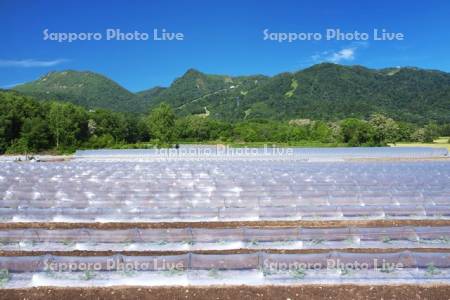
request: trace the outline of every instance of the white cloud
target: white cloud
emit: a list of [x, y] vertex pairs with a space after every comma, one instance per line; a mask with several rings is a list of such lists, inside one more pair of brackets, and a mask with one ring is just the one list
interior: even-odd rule
[[314, 63], [327, 62], [339, 63], [342, 62], [355, 60], [357, 51], [361, 48], [368, 48], [368, 42], [355, 42], [348, 46], [339, 50], [327, 51], [320, 52], [313, 55], [310, 58]]
[[0, 67], [18, 67], [22, 68], [43, 67], [49, 67], [53, 66], [58, 65], [67, 61], [66, 59], [44, 60], [29, 59], [17, 60], [6, 60], [0, 59]]
[[342, 61], [350, 61], [354, 59], [355, 57], [356, 48], [345, 48], [331, 54], [328, 58], [329, 61], [336, 63], [338, 63]]

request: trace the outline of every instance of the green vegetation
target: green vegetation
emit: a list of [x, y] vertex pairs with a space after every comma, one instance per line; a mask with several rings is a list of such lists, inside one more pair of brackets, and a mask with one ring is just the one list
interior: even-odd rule
[[80, 279], [88, 281], [95, 278], [96, 276], [96, 274], [91, 270], [86, 270], [86, 272], [85, 270], [81, 276], [80, 274]]
[[387, 237], [384, 237], [380, 240], [384, 243], [391, 243], [392, 241], [392, 239], [390, 237], [386, 236]]
[[89, 110], [71, 103], [48, 101], [41, 102], [12, 91], [0, 91], [0, 154], [7, 153], [70, 153], [77, 149], [116, 148], [138, 148], [169, 147], [177, 143], [195, 143], [226, 144], [233, 146], [247, 146], [258, 147], [267, 145], [320, 147], [333, 146], [378, 146], [401, 142], [425, 142], [445, 134], [450, 135], [450, 126], [443, 124], [439, 126], [434, 122], [421, 127], [413, 123], [399, 122], [380, 113], [373, 114], [367, 119], [348, 118], [337, 121], [298, 119], [288, 121], [265, 119], [251, 119], [233, 122], [229, 122], [202, 115], [177, 116], [175, 109], [163, 102], [150, 111], [148, 115], [141, 115], [115, 112], [103, 109]]
[[[58, 100], [97, 110], [101, 108], [121, 112], [146, 114], [164, 101], [171, 106], [178, 117], [209, 113], [211, 118], [228, 122], [263, 119], [275, 121], [287, 121], [298, 118], [336, 122], [346, 118], [369, 119], [371, 115], [378, 113], [402, 122], [413, 123], [422, 127], [432, 121], [440, 125], [450, 122], [450, 74], [444, 72], [414, 68], [392, 68], [376, 70], [358, 66], [345, 66], [327, 63], [322, 63], [294, 73], [284, 73], [271, 77], [261, 75], [232, 77], [224, 75], [210, 75], [191, 69], [166, 88], [158, 87], [137, 93], [131, 93], [106, 77], [90, 72], [65, 71], [61, 72], [52, 72], [35, 81], [18, 86], [13, 89], [25, 95], [35, 96], [38, 100]], [[421, 140], [426, 132], [418, 131], [415, 139]]]
[[10, 275], [8, 270], [6, 269], [0, 269], [0, 287], [4, 286], [10, 279]]
[[160, 272], [163, 274], [168, 277], [176, 276], [180, 276], [184, 274], [185, 272], [185, 270], [183, 269], [172, 267], [174, 268], [169, 268], [162, 271]]
[[303, 279], [306, 275], [306, 270], [303, 268], [295, 268], [291, 270], [291, 275], [296, 279]]
[[442, 272], [433, 264], [435, 263], [431, 263], [427, 265], [427, 267], [426, 274], [429, 276], [433, 276], [438, 275]]
[[391, 146], [402, 147], [440, 147], [447, 148], [450, 152], [450, 138], [448, 137], [440, 137], [435, 139], [434, 140], [434, 141], [430, 143], [429, 142], [425, 143], [420, 143], [416, 142], [412, 143], [404, 143], [406, 142], [397, 143]]
[[133, 94], [105, 76], [91, 72], [81, 72], [69, 70], [60, 72], [51, 72], [34, 81], [16, 86], [15, 90], [25, 95], [29, 95], [41, 100], [58, 100], [75, 104], [90, 109], [104, 108], [116, 111], [129, 112], [143, 112], [147, 110], [149, 103]]
[[148, 118], [148, 125], [151, 131], [151, 134], [163, 145], [170, 145], [173, 141], [175, 137], [175, 116], [172, 109], [168, 104], [162, 103], [151, 112]]
[[221, 278], [220, 274], [218, 269], [215, 268], [211, 268], [208, 272], [208, 276], [216, 279]]

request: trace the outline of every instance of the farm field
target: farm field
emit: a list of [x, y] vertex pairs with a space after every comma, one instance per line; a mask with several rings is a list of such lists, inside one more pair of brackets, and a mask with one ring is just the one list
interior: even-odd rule
[[131, 288], [137, 296], [142, 289], [154, 290], [154, 298], [162, 297], [165, 288], [178, 295], [190, 291], [206, 299], [210, 293], [233, 295], [240, 285], [243, 293], [294, 297], [300, 293], [317, 294], [317, 287], [323, 288], [321, 296], [334, 288], [349, 297], [354, 293], [370, 294], [381, 286], [387, 294], [401, 290], [404, 297], [419, 295], [439, 295], [450, 285], [450, 163], [447, 150], [431, 148], [345, 148], [339, 149], [294, 149], [291, 155], [259, 152], [204, 156], [196, 154], [169, 156], [159, 153], [126, 150], [78, 152], [72, 160], [57, 162], [24, 162], [2, 161], [0, 172], [0, 279], [3, 298], [13, 295], [30, 295], [43, 297], [43, 291], [54, 297], [73, 292], [102, 294], [106, 288], [120, 298]]

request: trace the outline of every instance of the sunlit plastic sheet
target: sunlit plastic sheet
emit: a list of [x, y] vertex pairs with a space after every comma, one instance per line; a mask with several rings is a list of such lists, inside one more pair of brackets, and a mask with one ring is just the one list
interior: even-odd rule
[[450, 266], [450, 253], [423, 253], [415, 252], [417, 253], [413, 253], [413, 255], [415, 262], [415, 267], [420, 268], [426, 268], [432, 266], [439, 268], [449, 268]]
[[[443, 148], [419, 147], [397, 147], [358, 147], [352, 148], [347, 147], [343, 148], [289, 148], [292, 152], [292, 156], [306, 159], [310, 158], [383, 158], [398, 157], [409, 158], [432, 157], [439, 157], [448, 155], [447, 149]], [[79, 150], [75, 153], [75, 157], [80, 158], [138, 158], [142, 159], [149, 158], [166, 158], [167, 151], [154, 149], [134, 149], [120, 150], [106, 149], [104, 150]], [[199, 149], [199, 147], [183, 146], [177, 153], [181, 153], [182, 158], [197, 158], [201, 157], [206, 158], [209, 156], [201, 153], [211, 153], [210, 157], [221, 157], [230, 159], [234, 157], [246, 157], [248, 158], [267, 157], [268, 149], [258, 148], [247, 148], [247, 153], [251, 153], [251, 155], [236, 155], [240, 149], [235, 149], [234, 154], [227, 157], [219, 153], [224, 153], [224, 149], [220, 147], [216, 147], [212, 146], [208, 147], [209, 152], [198, 152], [200, 151], [189, 152], [188, 149]], [[176, 152], [172, 152], [171, 158], [177, 158]], [[228, 153], [232, 153], [232, 147]], [[274, 158], [278, 155], [272, 155]]]
[[258, 253], [250, 254], [238, 254], [216, 255], [207, 255], [191, 253], [190, 256], [190, 269], [222, 269], [220, 270], [228, 269], [258, 269], [260, 265], [260, 261], [259, 260], [260, 256]]
[[[356, 228], [352, 229], [352, 233], [358, 236], [361, 241], [383, 241], [383, 240], [387, 241], [396, 240], [408, 240], [417, 241], [417, 235], [414, 228], [410, 227], [387, 227], [385, 228]], [[449, 230], [449, 228], [446, 229]], [[447, 233], [450, 234], [450, 232]]]
[[152, 271], [167, 270], [174, 269], [185, 270], [190, 268], [191, 254], [183, 254], [185, 255], [161, 256], [121, 256], [122, 261], [126, 264], [123, 268], [127, 268], [142, 270], [154, 270]]
[[289, 268], [297, 268], [301, 267], [307, 269], [317, 269], [326, 268], [329, 260], [333, 257], [334, 253], [322, 253], [300, 254], [272, 254], [262, 253], [261, 256], [262, 268], [280, 269]]
[[428, 205], [423, 208], [425, 208], [426, 216], [431, 217], [450, 217], [450, 206], [448, 205], [439, 205], [431, 206], [433, 205]]
[[324, 228], [325, 229], [319, 228], [301, 228], [300, 231], [299, 236], [302, 241], [343, 241], [353, 237], [353, 235], [350, 228], [328, 228], [330, 229]]
[[[194, 228], [191, 230], [192, 236], [192, 240], [197, 243], [215, 243], [227, 241], [242, 241], [248, 239], [248, 235], [254, 238], [252, 234], [247, 231], [251, 229], [237, 228], [224, 228], [214, 229]], [[275, 234], [279, 235], [281, 233], [278, 231], [276, 231]], [[274, 232], [269, 233], [274, 234]]]
[[403, 268], [409, 268], [424, 267], [417, 265], [415, 257], [416, 253], [412, 253], [408, 251], [403, 252], [389, 253], [352, 253], [336, 252], [331, 255], [331, 263], [335, 263], [337, 267], [340, 265], [347, 266], [345, 265], [353, 266], [364, 264], [370, 268], [379, 267], [384, 264], [390, 266], [398, 264]]
[[450, 227], [446, 226], [433, 227], [429, 226], [431, 227], [419, 227], [415, 228], [415, 232], [419, 239], [424, 241], [443, 240], [448, 240], [449, 243], [450, 241]]
[[247, 227], [231, 228], [147, 228], [149, 229], [139, 228], [107, 230], [82, 228], [78, 229], [8, 229], [0, 230], [0, 241], [3, 246], [13, 243], [23, 243], [27, 244], [42, 243], [61, 243], [65, 244], [80, 243], [189, 243], [221, 243], [226, 241], [251, 243], [258, 242], [274, 243], [279, 242], [298, 241], [309, 242], [318, 247], [321, 243], [357, 240], [362, 243], [369, 242], [378, 242], [378, 247], [391, 247], [391, 242], [399, 241], [440, 243], [445, 244], [450, 242], [450, 227], [446, 226], [436, 227], [407, 227], [360, 227], [328, 228], [304, 228], [292, 227], [270, 228]]
[[273, 229], [251, 228], [244, 228], [244, 240], [247, 242], [251, 242], [255, 241], [262, 242], [271, 242], [282, 241], [299, 240], [299, 228], [287, 228]]
[[114, 256], [48, 256], [44, 258], [44, 271], [85, 271], [90, 269], [92, 270], [105, 271], [110, 269], [112, 262], [119, 261], [123, 259], [120, 255]]
[[45, 271], [46, 267], [45, 260], [50, 257], [42, 256], [23, 256], [21, 257], [0, 257], [0, 269], [5, 269], [11, 272], [36, 272]]
[[438, 268], [450, 268], [450, 253], [401, 251], [390, 253], [361, 253], [333, 252], [302, 254], [273, 254], [264, 252], [245, 254], [204, 254], [188, 253], [181, 255], [155, 256], [127, 256], [123, 255], [105, 256], [36, 256], [0, 257], [0, 267], [11, 272], [38, 272], [48, 270], [48, 267], [57, 269], [52, 271], [69, 271], [69, 266], [76, 271], [84, 271], [87, 266], [93, 266], [100, 270], [110, 270], [117, 267], [119, 263], [126, 263], [131, 268], [140, 269], [139, 265], [144, 266], [150, 270], [163, 270], [167, 268], [173, 268], [176, 264], [183, 269], [200, 270], [216, 269], [221, 270], [239, 270], [258, 269], [270, 267], [275, 268], [282, 266], [299, 266], [309, 268], [329, 268], [330, 264], [341, 265], [350, 265], [365, 264], [371, 268], [380, 264], [401, 264], [402, 268], [428, 268], [432, 266]]
[[247, 220], [374, 218], [450, 218], [450, 163], [446, 161], [329, 163], [251, 162], [190, 162], [186, 161], [137, 163], [127, 162], [73, 162], [37, 164], [6, 164], [0, 171], [0, 218], [6, 221], [103, 221], [126, 220], [153, 221], [170, 220]]
[[140, 229], [137, 231], [139, 236], [139, 240], [145, 243], [158, 242], [180, 242], [191, 241], [194, 239], [192, 229], [188, 228], [176, 228], [172, 229]]

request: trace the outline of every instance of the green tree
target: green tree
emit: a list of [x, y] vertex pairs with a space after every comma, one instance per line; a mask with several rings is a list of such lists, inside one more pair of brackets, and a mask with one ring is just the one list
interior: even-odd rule
[[428, 143], [432, 143], [435, 139], [439, 137], [439, 127], [435, 122], [431, 122], [424, 127], [424, 142]]
[[312, 126], [311, 131], [312, 139], [323, 142], [329, 142], [333, 141], [331, 128], [324, 122], [322, 121], [316, 121]]
[[369, 122], [373, 129], [373, 140], [376, 145], [385, 145], [388, 143], [394, 143], [398, 141], [400, 134], [400, 130], [398, 124], [392, 119], [385, 116], [381, 114], [373, 114], [370, 119]]
[[39, 117], [34, 117], [36, 118], [26, 119], [23, 125], [21, 133], [21, 139], [23, 139], [26, 146], [29, 151], [33, 152], [37, 152], [51, 147], [51, 141], [50, 143], [51, 138], [48, 125], [46, 121]]
[[[40, 104], [30, 98], [26, 97], [10, 92], [0, 92], [0, 153], [5, 152], [14, 142], [16, 145], [20, 137], [22, 128], [24, 123], [27, 119], [42, 116], [44, 112]], [[23, 148], [23, 141], [20, 148]]]
[[128, 122], [123, 114], [102, 109], [100, 109], [90, 113], [92, 118], [89, 123], [91, 124], [90, 129], [90, 133], [99, 137], [107, 134], [111, 135], [116, 143], [119, 142], [126, 142], [128, 135]]
[[169, 105], [165, 103], [161, 103], [160, 105], [152, 110], [148, 118], [148, 122], [150, 131], [150, 135], [158, 139], [160, 143], [166, 145], [171, 143], [175, 138], [175, 115], [172, 109]]
[[365, 144], [370, 144], [372, 141], [372, 129], [369, 123], [365, 121], [353, 118], [349, 118], [343, 120], [340, 125], [341, 130], [341, 134], [343, 142], [348, 143], [349, 146], [359, 146]]
[[57, 149], [77, 146], [83, 141], [87, 139], [89, 130], [88, 125], [88, 118], [85, 110], [82, 108], [69, 103], [52, 102], [49, 109], [48, 118], [50, 130], [55, 139]]

